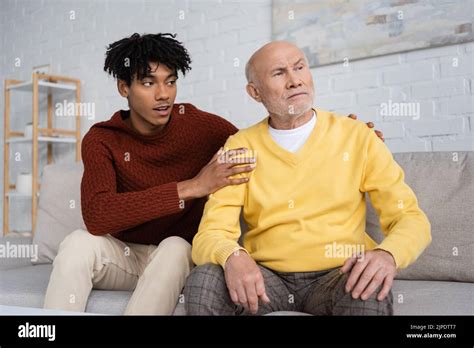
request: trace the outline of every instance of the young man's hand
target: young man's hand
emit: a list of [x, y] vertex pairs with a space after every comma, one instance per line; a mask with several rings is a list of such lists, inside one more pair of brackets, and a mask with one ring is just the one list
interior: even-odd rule
[[234, 303], [242, 306], [252, 314], [256, 314], [258, 310], [258, 303], [259, 299], [266, 303], [271, 303], [266, 293], [264, 283], [264, 279], [255, 261], [243, 250], [239, 250], [227, 258], [224, 269], [225, 277], [230, 296]]
[[[377, 136], [383, 141], [384, 141], [384, 137], [382, 132], [378, 130], [374, 130]], [[355, 120], [357, 119], [357, 115], [353, 114], [349, 114], [348, 117]], [[374, 126], [373, 122], [367, 122], [366, 125], [370, 128], [374, 128]]]
[[207, 165], [203, 167], [199, 173], [192, 179], [178, 183], [178, 194], [180, 198], [185, 200], [204, 197], [215, 192], [221, 188], [230, 185], [238, 185], [248, 182], [248, 178], [230, 178], [231, 176], [242, 173], [251, 172], [255, 167], [256, 160], [255, 157], [236, 157], [245, 153], [249, 150], [245, 148], [239, 148], [226, 151], [219, 150], [213, 157]]
[[367, 300], [378, 287], [382, 285], [381, 289], [377, 296], [377, 300], [382, 301], [387, 295], [391, 289], [396, 272], [396, 264], [392, 254], [384, 250], [376, 249], [364, 253], [363, 257], [354, 256], [346, 260], [340, 272], [344, 273], [351, 272], [346, 283], [345, 288], [346, 292], [351, 292], [353, 298], [358, 300], [359, 296], [363, 300]]

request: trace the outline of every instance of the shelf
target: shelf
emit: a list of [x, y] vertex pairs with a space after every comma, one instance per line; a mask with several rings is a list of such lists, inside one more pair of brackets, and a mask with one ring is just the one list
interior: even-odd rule
[[[6, 194], [7, 197], [27, 198], [31, 198], [33, 196], [30, 194], [25, 194], [12, 191], [11, 191]], [[39, 192], [37, 192], [37, 196], [39, 196]]]
[[[55, 83], [46, 81], [38, 80], [38, 88], [39, 92], [43, 92], [45, 93], [50, 92], [55, 89], [57, 90], [70, 91], [75, 91], [77, 86], [73, 84]], [[30, 81], [25, 82], [8, 86], [7, 89], [10, 90], [29, 91], [31, 92], [33, 87], [33, 83], [30, 79]]]
[[[42, 142], [51, 143], [55, 142], [58, 143], [76, 143], [76, 138], [74, 137], [63, 137], [39, 136], [38, 138], [38, 142]], [[21, 143], [32, 142], [32, 138], [20, 137], [12, 137], [8, 139], [5, 141], [8, 143]]]
[[30, 237], [32, 236], [32, 232], [30, 231], [23, 231], [11, 230], [13, 231], [9, 231], [8, 234], [9, 237]]
[[[11, 144], [23, 144], [32, 148], [31, 155], [32, 162], [31, 171], [34, 178], [32, 184], [38, 184], [33, 193], [28, 194], [18, 193], [15, 185], [10, 183], [10, 155], [7, 151], [4, 161], [4, 185], [6, 189], [3, 195], [4, 202], [3, 209], [3, 235], [9, 234], [10, 228], [9, 210], [10, 206], [6, 203], [10, 200], [20, 200], [24, 202], [30, 199], [31, 205], [31, 231], [25, 233], [33, 234], [36, 225], [39, 202], [40, 179], [39, 174], [46, 163], [39, 161], [43, 158], [42, 147], [47, 147], [47, 153], [48, 163], [55, 162], [53, 154], [54, 144], [74, 144], [76, 154], [76, 161], [80, 161], [81, 157], [80, 147], [81, 143], [81, 118], [75, 115], [75, 129], [63, 129], [53, 127], [54, 121], [53, 116], [54, 100], [61, 99], [70, 99], [80, 104], [81, 81], [71, 77], [37, 73], [33, 72], [29, 81], [14, 79], [6, 79], [4, 84], [5, 104], [5, 129], [4, 146], [5, 150], [13, 150]], [[34, 125], [35, 137], [29, 132], [11, 130], [9, 124], [11, 117], [12, 91], [20, 91], [33, 94], [33, 102], [30, 123]], [[46, 100], [48, 127], [40, 127], [43, 108]]]

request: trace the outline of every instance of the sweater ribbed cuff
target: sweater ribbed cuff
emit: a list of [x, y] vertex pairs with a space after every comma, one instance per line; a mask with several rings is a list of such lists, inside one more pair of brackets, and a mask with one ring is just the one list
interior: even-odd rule
[[233, 241], [226, 241], [225, 245], [220, 245], [218, 249], [215, 252], [215, 257], [217, 262], [224, 268], [227, 260], [233, 253], [239, 250], [243, 250], [243, 251], [247, 252], [245, 248], [242, 247], [237, 243]]
[[160, 214], [157, 214], [161, 216], [168, 215], [178, 213], [182, 211], [185, 205], [180, 205], [180, 199], [178, 193], [177, 186], [177, 182], [172, 182], [170, 183], [164, 184], [157, 187], [159, 192], [157, 192], [159, 205], [158, 209]]

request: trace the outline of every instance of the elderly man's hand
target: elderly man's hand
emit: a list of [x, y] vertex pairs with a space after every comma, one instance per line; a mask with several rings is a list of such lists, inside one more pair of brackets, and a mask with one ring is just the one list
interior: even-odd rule
[[234, 303], [242, 305], [246, 310], [253, 314], [256, 314], [258, 310], [258, 300], [260, 299], [266, 303], [271, 303], [265, 291], [264, 280], [259, 268], [254, 260], [244, 251], [240, 251], [240, 250], [230, 255], [225, 264], [224, 270], [226, 282], [229, 292], [231, 298]]
[[[382, 132], [378, 130], [374, 130], [377, 136], [383, 141], [384, 141], [384, 137]], [[357, 115], [353, 114], [349, 114], [348, 117], [354, 120], [356, 120], [357, 119]], [[365, 124], [370, 128], [374, 128], [374, 126], [373, 122], [370, 122], [370, 121]]]
[[392, 255], [387, 251], [379, 249], [366, 252], [362, 257], [354, 256], [346, 260], [340, 272], [346, 273], [350, 270], [350, 274], [345, 287], [346, 292], [351, 292], [354, 299], [360, 298], [363, 300], [367, 300], [378, 287], [383, 284], [383, 286], [378, 295], [377, 300], [382, 301], [387, 295], [391, 289], [396, 272], [396, 264]]

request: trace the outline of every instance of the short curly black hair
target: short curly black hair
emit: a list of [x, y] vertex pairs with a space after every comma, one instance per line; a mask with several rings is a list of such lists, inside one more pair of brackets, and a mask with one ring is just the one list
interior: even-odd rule
[[181, 42], [175, 40], [176, 34], [164, 33], [142, 35], [135, 33], [129, 37], [124, 38], [111, 44], [107, 47], [104, 70], [115, 78], [125, 81], [129, 87], [132, 81], [136, 78], [140, 80], [147, 76], [150, 72], [150, 68], [149, 63], [155, 62], [166, 66], [177, 74], [180, 70], [184, 76], [187, 71], [191, 70], [190, 64], [191, 60], [188, 52]]

